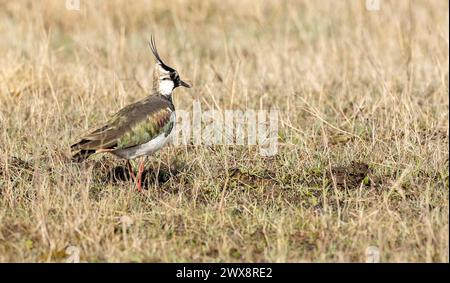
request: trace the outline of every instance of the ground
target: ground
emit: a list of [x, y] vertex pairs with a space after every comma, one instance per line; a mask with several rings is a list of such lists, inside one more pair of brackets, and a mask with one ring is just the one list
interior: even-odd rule
[[[449, 26], [448, 1], [379, 1], [380, 6], [366, 6], [365, 1], [135, 1], [81, 1], [77, 10], [77, 1], [0, 1], [0, 191], [0, 262], [55, 262], [74, 261], [103, 262], [364, 262], [372, 257], [366, 253], [378, 253], [381, 262], [449, 262], [449, 99]], [[118, 109], [147, 95], [151, 88], [154, 59], [146, 43], [154, 33], [161, 58], [179, 71], [181, 78], [192, 84], [193, 88], [175, 90], [174, 101], [176, 108], [192, 111], [194, 100], [201, 104], [202, 110], [278, 110], [278, 152], [272, 156], [263, 156], [255, 145], [172, 145], [147, 158], [143, 193], [139, 193], [129, 180], [124, 161], [107, 154], [98, 155], [80, 165], [70, 162], [70, 145], [83, 134], [100, 125]]]

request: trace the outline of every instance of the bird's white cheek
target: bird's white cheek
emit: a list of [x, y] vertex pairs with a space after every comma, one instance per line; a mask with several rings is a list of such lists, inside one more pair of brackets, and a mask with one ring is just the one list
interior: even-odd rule
[[160, 93], [164, 95], [168, 95], [172, 93], [174, 86], [174, 85], [173, 81], [169, 80], [162, 80], [161, 82], [160, 80], [159, 89]]

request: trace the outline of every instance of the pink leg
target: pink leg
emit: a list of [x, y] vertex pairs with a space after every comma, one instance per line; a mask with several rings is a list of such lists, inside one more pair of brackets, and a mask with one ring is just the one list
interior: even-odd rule
[[144, 168], [144, 163], [145, 159], [143, 158], [140, 163], [139, 165], [138, 174], [138, 191], [141, 192], [142, 192], [142, 175]]

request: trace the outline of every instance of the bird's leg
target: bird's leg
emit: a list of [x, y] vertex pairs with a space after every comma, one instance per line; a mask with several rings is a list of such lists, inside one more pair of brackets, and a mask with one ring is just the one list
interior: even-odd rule
[[143, 157], [140, 162], [139, 165], [138, 174], [137, 179], [138, 177], [138, 191], [141, 192], [142, 192], [142, 175], [144, 168], [145, 157]]
[[129, 174], [131, 177], [134, 183], [136, 181], [136, 177], [134, 173], [134, 171], [131, 164], [129, 160], [127, 160], [126, 163], [127, 163], [127, 167], [129, 172]]

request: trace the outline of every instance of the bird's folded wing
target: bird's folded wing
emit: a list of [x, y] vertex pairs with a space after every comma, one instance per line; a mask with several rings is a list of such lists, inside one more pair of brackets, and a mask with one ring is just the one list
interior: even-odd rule
[[82, 138], [79, 142], [71, 146], [71, 150], [114, 150], [127, 148], [146, 143], [162, 133], [169, 132], [173, 125], [171, 119], [173, 109], [170, 102], [164, 98], [157, 96], [151, 96], [144, 100], [130, 105], [122, 109], [114, 115], [112, 119], [103, 126]]

